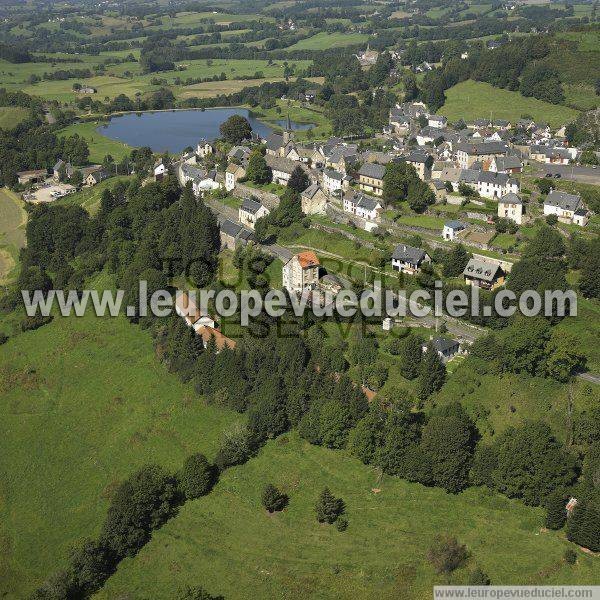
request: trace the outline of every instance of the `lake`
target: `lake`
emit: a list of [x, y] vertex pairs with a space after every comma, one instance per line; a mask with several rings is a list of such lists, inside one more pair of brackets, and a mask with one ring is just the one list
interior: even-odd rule
[[[212, 140], [220, 136], [219, 126], [232, 115], [241, 115], [248, 119], [254, 132], [266, 137], [272, 132], [271, 128], [251, 115], [249, 110], [240, 108], [215, 108], [217, 109], [168, 111], [133, 113], [114, 117], [106, 124], [96, 130], [103, 135], [135, 147], [148, 146], [155, 152], [166, 152], [177, 153], [190, 146], [195, 148], [200, 139]], [[292, 130], [310, 129], [314, 125], [291, 122]], [[281, 120], [276, 123], [284, 127], [287, 120]]]

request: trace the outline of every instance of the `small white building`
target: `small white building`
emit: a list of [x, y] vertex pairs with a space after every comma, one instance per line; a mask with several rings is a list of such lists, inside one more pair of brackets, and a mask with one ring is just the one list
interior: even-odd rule
[[162, 160], [159, 160], [154, 166], [154, 176], [157, 181], [159, 181], [163, 179], [168, 173], [168, 169], [167, 167]]
[[293, 256], [282, 268], [282, 277], [283, 287], [291, 294], [301, 294], [303, 291], [316, 289], [319, 281], [319, 275], [320, 263], [318, 258], [313, 251], [305, 251]]
[[428, 254], [423, 249], [410, 246], [404, 244], [400, 244], [396, 246], [392, 255], [392, 268], [398, 271], [413, 274], [421, 270], [421, 265], [425, 262], [430, 262], [431, 260]]
[[228, 192], [232, 191], [235, 187], [238, 180], [246, 176], [246, 170], [240, 165], [234, 163], [230, 163], [226, 169], [225, 174], [225, 188]]
[[204, 158], [214, 153], [214, 149], [211, 143], [203, 139], [198, 142], [197, 147], [196, 153], [200, 158]]
[[571, 194], [553, 189], [547, 196], [544, 202], [544, 215], [556, 215], [559, 221], [563, 223], [571, 223], [583, 226], [587, 225], [588, 215], [579, 195]]
[[443, 239], [449, 241], [453, 241], [457, 236], [459, 232], [464, 230], [467, 228], [467, 224], [457, 220], [452, 220], [445, 223], [443, 228], [442, 235]]
[[369, 221], [375, 221], [379, 219], [380, 212], [383, 208], [382, 204], [376, 199], [359, 192], [352, 192], [343, 197], [343, 210], [357, 216]]
[[518, 180], [510, 178], [509, 174], [503, 173], [496, 173], [489, 171], [481, 171], [477, 177], [476, 188], [479, 194], [483, 197], [491, 199], [496, 199], [510, 193], [517, 194], [519, 191], [519, 184]]

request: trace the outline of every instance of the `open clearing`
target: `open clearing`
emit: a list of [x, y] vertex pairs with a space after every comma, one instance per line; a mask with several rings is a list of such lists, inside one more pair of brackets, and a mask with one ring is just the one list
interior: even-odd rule
[[[493, 583], [507, 582], [524, 584], [596, 582], [596, 559], [578, 552], [579, 563], [574, 569], [561, 560], [567, 544], [554, 533], [539, 534], [544, 512], [476, 488], [457, 496], [390, 477], [379, 478], [378, 472], [339, 452], [311, 446], [293, 433], [268, 443], [259, 456], [244, 466], [228, 470], [210, 496], [185, 504], [179, 515], [154, 534], [151, 542], [134, 558], [125, 560], [97, 597], [106, 600], [125, 596], [136, 599], [151, 597], [157, 600], [172, 598], [173, 591], [186, 584], [199, 584], [230, 599], [265, 598], [415, 599], [431, 597], [431, 584], [444, 583], [443, 577], [435, 575], [425, 556], [435, 534], [446, 531], [468, 545], [472, 554], [468, 568], [457, 571], [451, 578], [453, 583], [465, 583], [470, 571], [476, 564], [491, 575]], [[325, 485], [345, 500], [350, 525], [343, 534], [331, 526], [317, 524], [314, 512], [316, 498]], [[290, 506], [282, 513], [269, 516], [260, 505], [261, 490], [270, 481], [290, 495]]]
[[98, 127], [102, 127], [103, 123], [99, 122], [85, 122], [72, 124], [61, 130], [58, 135], [64, 137], [77, 134], [87, 141], [90, 152], [89, 159], [91, 163], [101, 163], [106, 155], [109, 154], [118, 162], [130, 154], [131, 147], [122, 142], [108, 138], [97, 131]]
[[213, 457], [221, 431], [241, 416], [204, 406], [189, 386], [182, 385], [176, 376], [168, 374], [155, 359], [149, 334], [131, 325], [123, 318], [86, 318], [60, 319], [36, 331], [18, 335], [0, 348], [0, 454], [4, 457], [0, 485], [0, 535], [3, 550], [0, 554], [0, 589], [11, 597], [26, 597], [33, 587], [63, 564], [73, 543], [96, 534], [106, 512], [111, 491], [123, 478], [145, 463], [156, 462], [171, 470], [176, 470], [187, 455], [200, 450]]
[[26, 108], [18, 107], [0, 107], [0, 128], [7, 129], [11, 129], [24, 120], [28, 116], [29, 112]]
[[487, 83], [468, 80], [456, 85], [446, 91], [447, 100], [445, 104], [438, 112], [454, 122], [462, 118], [466, 121], [471, 121], [478, 118], [489, 118], [491, 113], [493, 119], [517, 120], [524, 115], [529, 115], [535, 120], [544, 121], [555, 127], [571, 122], [579, 112], [570, 108], [541, 101], [534, 98], [526, 98], [519, 93], [497, 88]]
[[329, 33], [321, 32], [311, 37], [301, 40], [295, 44], [287, 48], [288, 51], [301, 50], [322, 50], [330, 48], [341, 47], [364, 43], [370, 37], [366, 34], [354, 33]]
[[27, 213], [23, 207], [23, 203], [15, 193], [5, 188], [0, 188], [0, 284], [6, 283], [10, 278], [11, 272], [17, 264], [18, 255], [21, 248], [25, 246], [26, 241], [25, 236], [25, 227], [27, 220]]

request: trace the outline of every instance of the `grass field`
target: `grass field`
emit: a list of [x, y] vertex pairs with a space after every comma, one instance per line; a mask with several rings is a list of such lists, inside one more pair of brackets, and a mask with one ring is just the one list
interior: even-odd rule
[[114, 186], [119, 182], [127, 182], [131, 180], [133, 176], [127, 176], [123, 175], [109, 178], [92, 187], [84, 187], [81, 190], [63, 197], [54, 202], [54, 204], [73, 205], [79, 205], [86, 209], [92, 215], [96, 213], [100, 205], [101, 197], [104, 190]]
[[286, 49], [290, 51], [299, 50], [322, 50], [330, 48], [341, 47], [358, 44], [366, 42], [369, 36], [367, 34], [353, 33], [343, 33], [339, 32], [333, 33], [328, 33], [322, 32], [308, 38], [301, 40], [295, 44]]
[[87, 122], [83, 123], [77, 123], [68, 126], [59, 131], [59, 135], [64, 137], [70, 135], [77, 134], [82, 137], [87, 141], [90, 152], [89, 160], [93, 163], [101, 163], [104, 157], [109, 154], [117, 161], [121, 160], [131, 152], [131, 147], [117, 140], [113, 140], [103, 135], [97, 131], [97, 127], [102, 127], [102, 123], [94, 122]]
[[26, 108], [18, 107], [0, 107], [0, 128], [5, 129], [11, 129], [24, 120], [28, 116], [29, 112]]
[[533, 119], [547, 122], [552, 126], [559, 126], [569, 122], [577, 116], [577, 111], [567, 107], [548, 103], [532, 98], [526, 98], [518, 93], [494, 87], [486, 83], [467, 80], [456, 85], [446, 91], [447, 100], [445, 104], [438, 112], [446, 117], [451, 121], [457, 121], [461, 118], [467, 121], [490, 116], [514, 121], [519, 119], [522, 115], [530, 115]]
[[6, 188], [0, 188], [0, 284], [3, 284], [13, 279], [16, 274], [15, 269], [18, 263], [19, 250], [24, 247], [26, 242], [25, 235], [25, 227], [27, 220], [27, 213], [23, 207], [23, 203], [15, 193]]
[[[446, 582], [443, 577], [435, 575], [425, 556], [435, 534], [446, 531], [468, 545], [471, 555], [467, 568], [456, 571], [450, 581], [464, 584], [470, 571], [477, 565], [490, 574], [493, 583], [549, 584], [554, 583], [597, 583], [597, 559], [578, 552], [578, 564], [571, 568], [561, 558], [568, 544], [555, 533], [540, 533], [542, 511], [475, 488], [458, 496], [391, 478], [380, 478], [378, 472], [339, 452], [311, 446], [292, 433], [267, 444], [258, 457], [244, 466], [227, 471], [210, 496], [185, 504], [179, 515], [154, 534], [152, 541], [134, 558], [125, 560], [98, 596], [101, 600], [119, 598], [168, 600], [176, 589], [186, 584], [201, 584], [214, 594], [222, 594], [229, 599], [266, 598], [372, 599], [431, 599], [431, 585]], [[341, 534], [334, 527], [317, 524], [313, 508], [318, 494], [326, 486], [346, 501], [349, 529]], [[268, 515], [260, 505], [260, 492], [270, 481], [290, 495], [290, 506], [280, 514]]]
[[221, 432], [228, 424], [241, 417], [202, 404], [188, 385], [183, 385], [159, 365], [154, 356], [149, 335], [121, 318], [101, 319], [90, 317], [61, 319], [36, 331], [18, 335], [0, 348], [0, 452], [2, 456], [0, 506], [0, 591], [12, 598], [22, 598], [39, 582], [62, 565], [71, 544], [97, 533], [115, 485], [142, 464], [155, 461], [172, 470], [178, 468], [185, 456], [198, 450], [213, 456]]

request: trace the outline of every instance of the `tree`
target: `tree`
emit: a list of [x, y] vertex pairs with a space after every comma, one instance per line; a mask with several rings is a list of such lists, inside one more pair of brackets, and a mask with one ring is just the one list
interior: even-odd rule
[[252, 128], [249, 122], [246, 118], [239, 115], [233, 115], [220, 125], [220, 133], [222, 138], [226, 141], [232, 144], [239, 144], [243, 141], [250, 138], [252, 133]]
[[561, 529], [565, 524], [567, 518], [566, 505], [566, 499], [564, 491], [560, 490], [556, 490], [547, 496], [545, 501], [546, 515], [545, 522], [545, 526], [550, 529], [555, 530]]
[[442, 407], [436, 411], [423, 428], [421, 439], [421, 449], [432, 465], [432, 480], [435, 485], [439, 486], [452, 493], [458, 493], [467, 487], [469, 482], [469, 472], [472, 462], [477, 434], [475, 426], [460, 404], [456, 403]]
[[253, 452], [250, 439], [250, 434], [245, 424], [237, 423], [224, 433], [219, 450], [215, 459], [216, 466], [222, 471], [231, 466], [242, 464], [247, 461]]
[[308, 176], [303, 168], [297, 165], [292, 172], [289, 181], [288, 179], [287, 187], [299, 194], [309, 187], [310, 183]]
[[377, 448], [383, 444], [383, 436], [386, 414], [380, 406], [374, 403], [370, 406], [369, 411], [366, 416], [359, 420], [356, 425], [351, 431], [349, 436], [348, 445], [349, 452], [360, 460], [365, 464], [369, 464], [374, 461]]
[[251, 153], [248, 160], [248, 166], [246, 172], [246, 177], [248, 180], [258, 184], [266, 184], [271, 182], [272, 178], [272, 170], [267, 164], [265, 159], [260, 150], [254, 149]]
[[401, 346], [399, 355], [400, 371], [403, 377], [410, 380], [414, 379], [419, 375], [423, 352], [422, 351], [422, 341], [415, 335], [409, 333], [404, 340], [401, 341]]
[[590, 244], [589, 250], [586, 254], [581, 269], [581, 274], [579, 287], [583, 295], [587, 298], [593, 298], [600, 299], [600, 238], [596, 238]]
[[547, 375], [552, 378], [560, 382], [568, 382], [575, 373], [584, 367], [586, 360], [585, 356], [578, 347], [579, 340], [569, 332], [556, 330], [553, 330], [549, 341], [546, 346], [547, 357], [545, 366]]
[[429, 343], [423, 355], [419, 369], [418, 395], [421, 400], [424, 400], [437, 391], [441, 389], [445, 381], [446, 375], [446, 368], [432, 344], [433, 343]]
[[521, 77], [520, 88], [521, 93], [525, 96], [532, 96], [538, 99], [555, 104], [559, 104], [563, 102], [565, 98], [563, 89], [557, 71], [548, 66], [541, 64], [536, 64], [535, 62], [530, 64], [524, 69]]
[[86, 540], [71, 553], [71, 560], [70, 567], [73, 573], [73, 579], [77, 589], [82, 597], [87, 597], [99, 590], [111, 574], [114, 572], [116, 563], [114, 555], [106, 545], [102, 542], [90, 540]]
[[600, 509], [589, 501], [581, 501], [574, 509], [572, 514], [568, 520], [567, 531], [567, 539], [577, 544], [594, 552], [600, 552]]
[[315, 507], [318, 522], [323, 523], [325, 522], [331, 524], [335, 522], [345, 511], [345, 506], [343, 500], [340, 498], [335, 498], [331, 493], [327, 486], [321, 493]]
[[262, 492], [261, 501], [266, 510], [270, 513], [281, 511], [287, 506], [289, 499], [287, 495], [283, 493], [271, 484], [267, 484]]
[[186, 499], [195, 499], [207, 494], [212, 488], [215, 482], [215, 470], [203, 454], [198, 453], [190, 456], [185, 459], [182, 469], [178, 477], [178, 487], [184, 495]]
[[448, 575], [465, 564], [468, 554], [466, 546], [459, 543], [456, 538], [447, 535], [437, 535], [427, 553], [427, 557], [437, 573]]
[[348, 405], [336, 400], [330, 400], [321, 407], [319, 421], [319, 428], [322, 444], [329, 448], [341, 449], [346, 446], [348, 435], [353, 424], [350, 415]]
[[429, 186], [424, 181], [419, 180], [409, 183], [407, 199], [409, 205], [412, 210], [418, 213], [424, 212], [430, 205], [435, 204], [435, 195]]
[[118, 487], [113, 498], [103, 525], [101, 537], [118, 559], [134, 555], [150, 538], [151, 531], [159, 527], [174, 514], [178, 501], [178, 497], [175, 480], [160, 467], [155, 465], [149, 465], [137, 471]]
[[470, 258], [470, 255], [462, 244], [453, 246], [452, 250], [446, 254], [443, 263], [443, 268], [442, 272], [445, 277], [458, 277], [462, 274]]

